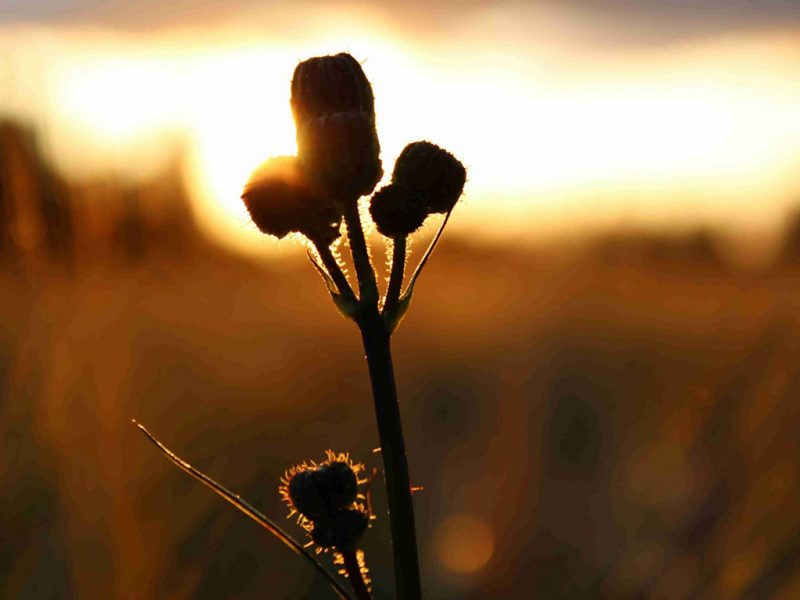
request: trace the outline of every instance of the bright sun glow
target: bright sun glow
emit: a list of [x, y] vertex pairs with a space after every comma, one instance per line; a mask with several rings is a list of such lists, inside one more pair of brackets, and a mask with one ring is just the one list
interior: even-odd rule
[[[71, 172], [90, 174], [108, 167], [137, 178], [152, 174], [182, 146], [190, 151], [186, 174], [201, 221], [215, 237], [248, 249], [263, 249], [263, 239], [249, 223], [238, 195], [250, 172], [268, 156], [295, 153], [294, 128], [288, 103], [292, 67], [304, 57], [346, 49], [360, 59], [373, 84], [386, 171], [406, 142], [427, 138], [452, 150], [470, 168], [466, 203], [460, 225], [485, 227], [487, 216], [523, 232], [527, 221], [584, 223], [635, 217], [647, 220], [775, 219], [800, 186], [800, 82], [797, 44], [780, 38], [732, 40], [645, 56], [593, 56], [577, 48], [554, 47], [547, 66], [521, 57], [515, 44], [491, 51], [432, 42], [403, 40], [375, 23], [361, 23], [331, 35], [313, 26], [291, 42], [241, 35], [234, 41], [199, 40], [196, 33], [149, 40], [138, 37], [119, 42], [97, 31], [58, 39], [51, 35], [0, 32], [0, 51], [16, 46], [19, 61], [37, 64], [0, 70], [1, 99], [9, 109], [44, 123], [56, 163]], [[20, 73], [38, 73], [41, 81], [16, 80]], [[38, 85], [39, 105], [29, 102]]]

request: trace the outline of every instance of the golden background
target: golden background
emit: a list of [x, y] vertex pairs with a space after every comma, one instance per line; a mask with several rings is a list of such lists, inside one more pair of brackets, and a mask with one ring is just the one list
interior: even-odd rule
[[[351, 51], [373, 82], [386, 172], [405, 143], [427, 138], [452, 150], [470, 168], [466, 194], [416, 291], [414, 306], [395, 338], [395, 358], [412, 478], [425, 489], [415, 496], [426, 598], [797, 598], [800, 594], [800, 497], [798, 493], [800, 218], [794, 211], [800, 188], [800, 9], [787, 2], [445, 2], [437, 4], [81, 2], [0, 4], [0, 310], [0, 598], [323, 598], [326, 586], [277, 542], [167, 463], [129, 422], [135, 417], [189, 461], [279, 519], [283, 513], [276, 487], [285, 467], [333, 447], [375, 466], [376, 437], [365, 365], [355, 328], [338, 316], [298, 242], [265, 240], [248, 221], [237, 197], [250, 170], [267, 156], [295, 151], [288, 86], [295, 63], [314, 54]], [[387, 519], [379, 518], [365, 543], [377, 598], [389, 597], [391, 575]], [[412, 262], [432, 234], [433, 223], [413, 240]], [[374, 261], [383, 267], [383, 242], [373, 235]]]

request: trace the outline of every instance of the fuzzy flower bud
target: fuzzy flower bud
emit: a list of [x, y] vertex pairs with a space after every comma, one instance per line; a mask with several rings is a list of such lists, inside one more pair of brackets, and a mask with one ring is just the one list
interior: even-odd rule
[[344, 461], [334, 461], [324, 464], [316, 469], [300, 471], [290, 480], [288, 490], [289, 496], [296, 509], [305, 516], [311, 519], [333, 518], [338, 511], [352, 504], [356, 500], [358, 482], [356, 475], [352, 468]]
[[347, 200], [371, 193], [383, 173], [380, 157], [380, 147], [374, 124], [363, 112], [352, 111], [328, 114], [308, 120], [298, 131], [298, 142], [299, 154], [306, 171], [315, 182], [334, 197]]
[[392, 182], [400, 184], [411, 191], [422, 194], [428, 211], [432, 213], [447, 213], [452, 209], [462, 193], [466, 179], [466, 171], [462, 163], [447, 151], [432, 143], [425, 141], [419, 141], [407, 145], [397, 160], [392, 177]]
[[297, 127], [302, 128], [308, 120], [328, 114], [353, 111], [363, 113], [370, 123], [374, 123], [374, 98], [371, 86], [357, 60], [347, 53], [341, 53], [336, 55], [311, 58], [298, 64], [294, 72], [291, 85], [291, 105]]
[[353, 508], [340, 511], [332, 522], [332, 536], [333, 544], [339, 551], [350, 551], [354, 550], [361, 539], [369, 524], [369, 516], [361, 510]]
[[370, 517], [365, 504], [365, 496], [358, 493], [359, 486], [367, 483], [367, 479], [360, 479], [359, 474], [364, 472], [364, 465], [351, 461], [348, 454], [327, 451], [325, 460], [320, 463], [303, 463], [289, 469], [284, 475], [279, 491], [290, 510], [290, 516], [298, 513], [298, 522], [305, 530], [313, 542], [321, 548], [335, 548], [342, 551], [353, 550], [369, 525]]
[[319, 191], [312, 187], [305, 176], [296, 157], [282, 156], [267, 160], [251, 176], [244, 189], [242, 198], [250, 216], [261, 232], [281, 238], [291, 232], [303, 233], [309, 238], [329, 244], [338, 237], [342, 215], [341, 208]]
[[327, 503], [329, 513], [334, 514], [338, 511], [350, 505], [356, 500], [358, 483], [356, 475], [352, 468], [344, 461], [333, 461], [319, 468], [316, 472], [319, 478], [319, 484]]
[[371, 197], [369, 210], [372, 218], [381, 234], [388, 237], [394, 238], [407, 235], [417, 230], [424, 222], [429, 214], [422, 195], [408, 191], [404, 186], [397, 184], [391, 184], [382, 188]]
[[288, 488], [288, 494], [290, 499], [296, 510], [309, 519], [314, 520], [326, 518], [328, 514], [328, 504], [324, 494], [324, 490], [320, 484], [318, 471], [314, 470], [299, 471], [291, 478]]
[[312, 541], [320, 547], [323, 548], [332, 548], [335, 544], [333, 527], [333, 523], [329, 520], [318, 520], [313, 523], [313, 527], [310, 533]]

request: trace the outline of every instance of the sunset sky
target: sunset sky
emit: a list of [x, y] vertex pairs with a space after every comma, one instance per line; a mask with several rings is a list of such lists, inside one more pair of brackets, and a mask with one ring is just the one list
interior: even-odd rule
[[252, 1], [132, 2], [0, 0], [0, 107], [1, 111], [34, 124], [43, 134], [46, 149], [60, 169], [76, 177], [113, 173], [123, 177], [145, 177], [155, 172], [181, 147], [189, 151], [186, 178], [197, 200], [198, 213], [211, 234], [247, 249], [264, 247], [240, 206], [239, 191], [249, 172], [267, 156], [295, 152], [294, 131], [288, 104], [289, 82], [295, 63], [312, 55], [349, 51], [361, 61], [374, 86], [386, 171], [406, 142], [427, 138], [452, 150], [469, 168], [467, 196], [453, 227], [492, 235], [505, 230], [519, 239], [596, 226], [639, 224], [675, 227], [711, 223], [749, 232], [775, 227], [800, 197], [800, 6], [790, 0], [529, 2], [444, 1], [435, 3], [261, 2]]

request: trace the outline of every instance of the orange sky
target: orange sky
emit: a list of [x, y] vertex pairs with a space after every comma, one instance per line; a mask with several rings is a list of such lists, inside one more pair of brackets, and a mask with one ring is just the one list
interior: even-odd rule
[[[470, 167], [467, 195], [453, 226], [491, 234], [505, 231], [520, 239], [571, 229], [613, 224], [686, 225], [707, 222], [758, 231], [776, 225], [800, 193], [800, 37], [785, 27], [735, 28], [702, 36], [642, 42], [615, 22], [598, 20], [596, 26], [551, 2], [536, 12], [515, 4], [477, 3], [444, 27], [440, 18], [414, 27], [411, 19], [363, 7], [273, 12], [270, 21], [247, 7], [215, 23], [167, 21], [157, 28], [122, 29], [116, 24], [77, 19], [21, 20], [0, 26], [0, 52], [12, 59], [0, 64], [0, 106], [13, 115], [33, 122], [46, 134], [47, 148], [59, 168], [78, 177], [111, 170], [127, 177], [145, 177], [157, 170], [180, 145], [190, 151], [187, 173], [202, 221], [213, 235], [245, 249], [262, 249], [265, 243], [247, 221], [237, 195], [250, 170], [267, 156], [294, 152], [294, 132], [288, 105], [289, 81], [295, 62], [312, 55], [347, 50], [361, 60], [374, 86], [386, 170], [406, 142], [427, 138], [450, 149]], [[590, 37], [574, 37], [574, 31], [590, 32]]]

